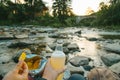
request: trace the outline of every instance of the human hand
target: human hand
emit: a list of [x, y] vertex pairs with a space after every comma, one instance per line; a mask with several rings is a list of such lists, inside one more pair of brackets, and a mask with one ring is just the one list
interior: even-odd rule
[[27, 64], [23, 61], [19, 61], [19, 62], [13, 70], [7, 73], [3, 79], [4, 80], [28, 80], [28, 68]]
[[54, 70], [50, 63], [50, 59], [48, 59], [48, 61], [44, 70], [43, 75], [42, 77], [48, 80], [56, 80], [59, 74], [63, 73], [64, 72], [66, 68], [65, 68], [58, 70]]

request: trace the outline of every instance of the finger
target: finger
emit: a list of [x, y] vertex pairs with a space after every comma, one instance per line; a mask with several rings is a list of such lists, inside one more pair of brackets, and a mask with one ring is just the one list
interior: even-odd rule
[[64, 72], [67, 68], [66, 65], [63, 69], [57, 70], [57, 73], [60, 74]]
[[14, 67], [14, 71], [18, 73], [20, 69], [21, 70], [22, 69], [23, 61], [19, 61], [15, 68]]
[[28, 71], [29, 72], [27, 64], [24, 62], [23, 65], [23, 71], [22, 75], [28, 75]]

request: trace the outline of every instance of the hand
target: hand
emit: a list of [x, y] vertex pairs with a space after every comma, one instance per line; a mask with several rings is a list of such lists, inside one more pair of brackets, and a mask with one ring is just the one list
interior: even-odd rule
[[43, 75], [42, 77], [48, 80], [56, 80], [59, 74], [63, 73], [65, 71], [65, 67], [64, 69], [56, 70], [53, 69], [50, 63], [50, 59], [48, 59], [48, 61], [44, 70]]
[[3, 79], [4, 80], [28, 80], [28, 68], [27, 64], [23, 61], [19, 61], [19, 62], [13, 70], [7, 73]]

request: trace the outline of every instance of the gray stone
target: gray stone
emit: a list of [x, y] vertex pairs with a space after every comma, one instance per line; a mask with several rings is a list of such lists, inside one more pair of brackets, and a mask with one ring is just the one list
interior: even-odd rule
[[109, 68], [114, 72], [120, 74], [120, 62], [119, 62], [115, 64], [110, 67]]
[[104, 49], [107, 51], [112, 52], [119, 54], [120, 54], [120, 45], [117, 43], [113, 43], [115, 44], [108, 44], [104, 45]]
[[13, 57], [8, 54], [1, 54], [0, 57], [0, 64], [4, 64], [10, 62], [10, 61], [12, 58]]
[[95, 38], [87, 38], [87, 40], [92, 41], [97, 41], [99, 39]]
[[112, 54], [106, 54], [101, 56], [102, 61], [106, 64], [104, 65], [110, 66], [120, 61], [120, 55], [111, 53]]
[[28, 38], [28, 34], [18, 34], [20, 35], [15, 35], [15, 38], [20, 39], [24, 38]]
[[81, 34], [81, 30], [77, 31], [74, 33]]
[[69, 53], [69, 49], [65, 47], [63, 47], [63, 51], [66, 55], [67, 54]]
[[76, 67], [72, 65], [70, 64], [72, 63], [67, 63], [67, 69], [70, 70], [71, 74], [78, 73], [78, 74], [82, 74], [83, 76], [84, 72], [84, 69], [81, 67]]
[[16, 64], [13, 62], [9, 62], [11, 63], [4, 64], [0, 64], [0, 75], [2, 75], [3, 76], [14, 68]]
[[71, 44], [70, 44], [66, 47], [70, 50], [72, 50], [79, 49], [78, 45], [75, 43]]
[[1, 34], [0, 32], [0, 40], [8, 40], [15, 39], [15, 37], [11, 34], [9, 32], [5, 32]]
[[72, 58], [68, 61], [72, 64], [72, 65], [77, 67], [87, 65], [89, 64], [90, 58], [82, 56], [76, 56]]
[[31, 44], [23, 42], [16, 42], [14, 43], [10, 43], [12, 44], [8, 45], [8, 48], [26, 48], [31, 45]]

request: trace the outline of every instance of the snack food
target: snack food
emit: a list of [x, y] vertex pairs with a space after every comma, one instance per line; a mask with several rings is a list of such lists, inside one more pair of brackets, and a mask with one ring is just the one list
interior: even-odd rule
[[22, 60], [24, 61], [26, 57], [26, 53], [24, 52], [23, 51], [19, 58], [19, 61]]

